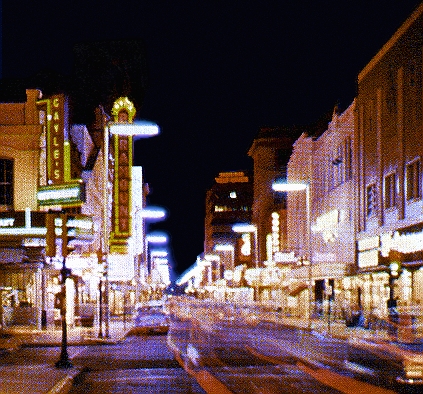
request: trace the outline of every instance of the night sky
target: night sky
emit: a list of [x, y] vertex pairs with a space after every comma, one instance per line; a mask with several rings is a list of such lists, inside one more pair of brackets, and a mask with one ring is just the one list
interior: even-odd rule
[[205, 193], [219, 172], [253, 168], [247, 153], [260, 126], [286, 126], [312, 123], [339, 104], [341, 110], [347, 108], [356, 94], [356, 76], [419, 4], [417, 0], [271, 1], [143, 0], [119, 2], [104, 1], [7, 1], [3, 0], [2, 19], [2, 75], [4, 79], [29, 77], [44, 69], [52, 69], [64, 74], [72, 74], [73, 60], [72, 48], [76, 43], [104, 40], [131, 39], [143, 40], [147, 51], [148, 85], [143, 106], [137, 110], [137, 118], [155, 121], [161, 128], [160, 136], [139, 141], [135, 146], [135, 165], [143, 165], [145, 180], [153, 191], [148, 198], [149, 204], [163, 206], [169, 211], [167, 220], [151, 227], [166, 231], [170, 234], [175, 272], [180, 273], [193, 263], [203, 250]]

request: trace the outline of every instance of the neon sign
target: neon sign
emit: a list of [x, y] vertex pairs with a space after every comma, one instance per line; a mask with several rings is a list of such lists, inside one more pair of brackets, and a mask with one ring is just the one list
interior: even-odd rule
[[83, 183], [77, 183], [75, 184], [68, 184], [53, 186], [45, 186], [39, 187], [37, 195], [38, 204], [41, 206], [52, 206], [56, 205], [69, 206], [81, 205], [85, 200], [85, 189]]

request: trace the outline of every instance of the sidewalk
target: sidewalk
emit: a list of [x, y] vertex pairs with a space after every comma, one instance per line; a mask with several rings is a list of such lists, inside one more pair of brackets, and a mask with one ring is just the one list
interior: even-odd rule
[[[81, 371], [77, 368], [62, 369], [56, 368], [53, 363], [32, 365], [2, 365], [0, 357], [0, 391], [3, 394], [15, 393], [28, 394], [39, 394], [46, 393], [50, 394], [61, 393], [66, 393], [70, 390], [73, 380]], [[2, 351], [12, 351], [20, 347], [43, 346], [61, 346], [62, 338], [62, 333], [61, 329], [38, 330], [25, 327], [14, 327], [5, 329], [0, 338], [0, 356]], [[116, 343], [123, 340], [126, 334], [132, 326], [129, 322], [125, 324], [120, 320], [111, 319], [109, 326], [109, 337], [105, 339], [105, 331], [103, 326], [103, 338], [99, 338], [99, 328], [86, 328], [80, 327], [68, 328], [67, 333], [67, 341], [68, 345], [77, 345], [82, 346], [103, 344], [108, 345]]]
[[421, 331], [406, 325], [402, 326], [397, 324], [396, 333], [393, 337], [387, 328], [365, 328], [360, 326], [348, 327], [343, 320], [334, 320], [328, 321], [327, 318], [313, 319], [310, 320], [303, 318], [280, 316], [273, 314], [273, 316], [268, 316], [263, 320], [271, 321], [284, 325], [298, 327], [307, 330], [313, 331], [324, 335], [342, 339], [361, 339], [376, 342], [389, 342], [396, 341], [406, 343], [423, 343], [423, 336]]

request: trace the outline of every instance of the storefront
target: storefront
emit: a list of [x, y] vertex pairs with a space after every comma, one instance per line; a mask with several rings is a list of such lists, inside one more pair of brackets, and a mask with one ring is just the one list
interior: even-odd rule
[[387, 315], [388, 302], [395, 302], [398, 307], [409, 307], [423, 305], [423, 225], [419, 225], [383, 233], [379, 236], [374, 236], [361, 239], [357, 242], [358, 270], [357, 276], [349, 281], [350, 294], [352, 307], [360, 308], [365, 315], [372, 313], [383, 317]]

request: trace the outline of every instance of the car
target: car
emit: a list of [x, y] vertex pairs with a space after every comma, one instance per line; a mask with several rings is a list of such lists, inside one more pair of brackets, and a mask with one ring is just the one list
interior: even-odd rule
[[170, 323], [168, 315], [164, 311], [162, 306], [156, 305], [150, 305], [146, 305], [138, 306], [136, 312], [134, 320], [134, 326], [127, 335], [167, 334], [169, 327]]
[[385, 340], [373, 340], [361, 338], [350, 338], [348, 342], [348, 351], [347, 364], [359, 372], [366, 375], [377, 376], [396, 385], [404, 387], [419, 386], [423, 386], [423, 343], [419, 342], [413, 343], [397, 342]]

